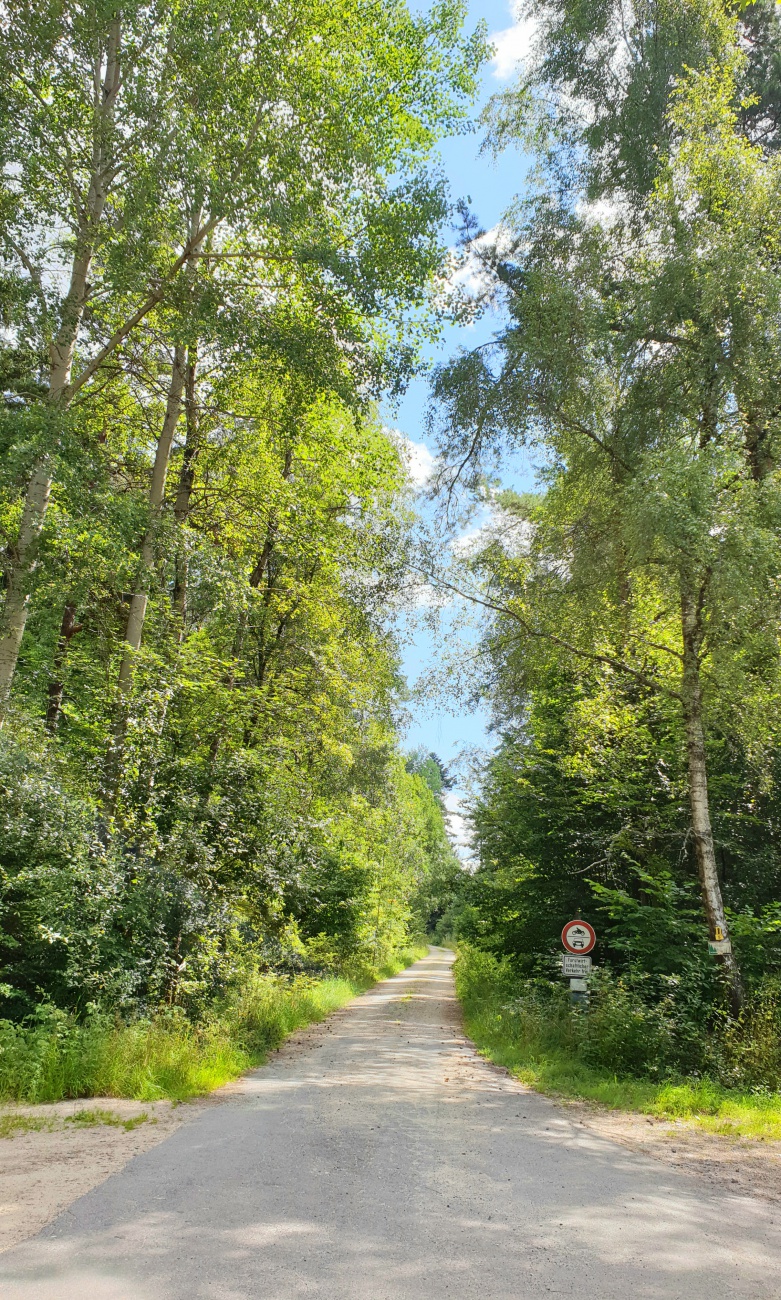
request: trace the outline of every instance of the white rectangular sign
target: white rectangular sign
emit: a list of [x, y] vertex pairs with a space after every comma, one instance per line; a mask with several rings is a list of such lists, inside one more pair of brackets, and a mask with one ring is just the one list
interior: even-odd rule
[[592, 964], [592, 960], [590, 956], [584, 956], [569, 954], [563, 954], [562, 961], [562, 972], [563, 976], [578, 977], [588, 976], [591, 972]]
[[708, 945], [709, 953], [717, 955], [724, 955], [732, 952], [730, 939], [722, 939], [720, 940], [713, 940], [709, 941]]
[[570, 978], [570, 992], [588, 992], [588, 987], [587, 980], [579, 978]]

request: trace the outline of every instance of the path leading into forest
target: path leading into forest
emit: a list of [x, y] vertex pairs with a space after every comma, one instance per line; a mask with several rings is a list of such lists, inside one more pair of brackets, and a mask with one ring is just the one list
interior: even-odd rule
[[436, 951], [283, 1048], [270, 1064], [231, 1086], [216, 1103], [77, 1202], [37, 1237], [0, 1257], [0, 1294], [7, 1300], [429, 1300], [536, 1300], [555, 1296], [601, 1300], [777, 1300], [781, 1293], [781, 1207], [708, 1186], [582, 1129], [548, 1099], [530, 1093], [480, 1060], [461, 1034], [448, 953]]

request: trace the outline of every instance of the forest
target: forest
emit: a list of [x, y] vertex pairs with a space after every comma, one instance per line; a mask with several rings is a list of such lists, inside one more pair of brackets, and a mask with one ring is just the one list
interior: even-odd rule
[[[447, 198], [431, 158], [436, 139], [462, 122], [485, 42], [464, 35], [458, 3], [415, 18], [402, 3], [184, 3], [21, 3], [4, 7], [2, 52], [2, 504], [4, 603], [0, 642], [0, 796], [2, 1091], [40, 1095], [96, 1086], [80, 1056], [127, 1074], [103, 1079], [102, 1089], [143, 1086], [188, 1089], [266, 1046], [288, 1023], [291, 1001], [344, 998], [415, 945], [442, 879], [457, 869], [427, 755], [404, 755], [397, 725], [403, 693], [391, 609], [402, 601], [413, 516], [403, 451], [377, 416], [378, 396], [402, 386], [432, 325], [431, 286], [441, 267]], [[162, 1063], [148, 1068], [144, 1024], [160, 1031]]]
[[[220, 8], [199, 0], [6, 0], [0, 15], [0, 521], [4, 594], [0, 630], [0, 1096], [34, 1101], [81, 1095], [187, 1096], [232, 1077], [292, 1030], [412, 959], [431, 940], [458, 946], [457, 985], [477, 1044], [533, 1071], [544, 1057], [598, 1092], [606, 1079], [695, 1080], [769, 1096], [781, 1089], [781, 473], [781, 20], [775, 0], [526, 0], [518, 11], [533, 34], [516, 76], [477, 117], [474, 106], [493, 45], [459, 0], [415, 12], [401, 0], [238, 0]], [[434, 753], [406, 745], [402, 625], [421, 585], [480, 618], [479, 647], [442, 650], [450, 708], [489, 707], [492, 745], [471, 774], [472, 858], [456, 856], [443, 799], [452, 778]], [[459, 347], [431, 373], [427, 427], [438, 457], [425, 503], [415, 495], [405, 444], [382, 414], [423, 373], [446, 325], [483, 317], [495, 324], [489, 344]], [[487, 231], [441, 171], [440, 143], [472, 131], [500, 170], [530, 159], [530, 177], [497, 228]], [[591, 921], [599, 935], [588, 1005], [571, 1006], [559, 969], [561, 926], [573, 916]], [[520, 454], [534, 467], [532, 488], [508, 487], [504, 467]], [[456, 535], [469, 513], [484, 520], [469, 548]]]
[[[461, 991], [485, 1018], [481, 1032], [516, 1045], [527, 1065], [547, 1050], [618, 1075], [709, 1078], [720, 1085], [775, 1091], [781, 1081], [781, 864], [779, 856], [779, 487], [781, 32], [777, 5], [571, 3], [555, 0], [529, 5], [538, 22], [535, 49], [521, 83], [494, 101], [486, 128], [498, 155], [520, 141], [537, 152], [536, 183], [479, 252], [504, 319], [490, 346], [459, 354], [436, 375], [434, 416], [449, 462], [442, 479], [452, 493], [460, 479], [492, 503], [492, 522], [457, 574], [439, 570], [439, 579], [485, 609], [480, 690], [491, 703], [497, 745], [480, 774], [473, 810], [479, 865], [456, 908], [463, 951]], [[591, 921], [599, 937], [589, 1013], [573, 1018], [561, 995], [558, 933], [568, 917]], [[536, 491], [492, 488], [491, 472], [508, 447], [529, 447], [539, 468]]]

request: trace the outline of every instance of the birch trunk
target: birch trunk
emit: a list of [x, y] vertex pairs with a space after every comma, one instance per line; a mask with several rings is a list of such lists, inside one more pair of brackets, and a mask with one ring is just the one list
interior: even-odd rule
[[[88, 277], [104, 212], [110, 173], [108, 162], [116, 101], [120, 85], [120, 22], [116, 17], [110, 25], [106, 48], [105, 74], [96, 76], [90, 183], [80, 215], [68, 289], [62, 304], [58, 328], [49, 348], [49, 369], [48, 404], [59, 410], [67, 409], [74, 354], [89, 290]], [[36, 462], [27, 488], [19, 532], [7, 569], [6, 592], [0, 624], [0, 726], [3, 721], [15, 673], [29, 609], [32, 582], [52, 487], [55, 449], [51, 449]]]
[[0, 726], [4, 719], [17, 664], [28, 613], [32, 582], [42, 530], [52, 487], [51, 456], [41, 458], [35, 467], [28, 486], [17, 540], [11, 549], [7, 572], [7, 583], [2, 618], [0, 622]]
[[[700, 670], [700, 656], [702, 641], [702, 603], [684, 586], [681, 597], [683, 648], [683, 669], [682, 692], [687, 745], [688, 785], [695, 850], [702, 896], [711, 940], [730, 939], [718, 874], [710, 815]], [[732, 952], [717, 956], [728, 978], [733, 1013], [737, 1014], [743, 1005], [743, 990], [740, 972]]]
[[[189, 517], [197, 459], [200, 448], [200, 437], [195, 385], [197, 365], [195, 349], [189, 349], [184, 382], [186, 435], [182, 462], [174, 505], [174, 519], [181, 529]], [[187, 610], [188, 558], [184, 535], [180, 533], [178, 539], [175, 580], [172, 603], [178, 618], [178, 640], [183, 639]]]
[[184, 385], [186, 352], [183, 346], [176, 344], [173, 361], [165, 414], [156, 451], [149, 492], [149, 522], [142, 542], [138, 585], [131, 599], [124, 640], [124, 648], [119, 673], [119, 698], [126, 697], [132, 681], [134, 660], [141, 646], [148, 599], [149, 580], [156, 556], [156, 544], [160, 523], [173, 441], [181, 410]]

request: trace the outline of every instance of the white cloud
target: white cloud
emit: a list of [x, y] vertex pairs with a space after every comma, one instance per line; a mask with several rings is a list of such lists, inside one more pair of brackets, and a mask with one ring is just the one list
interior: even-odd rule
[[465, 252], [452, 248], [450, 252], [451, 269], [444, 282], [449, 293], [456, 291], [470, 299], [479, 300], [491, 297], [496, 292], [497, 282], [491, 264], [493, 256], [501, 258], [509, 256], [515, 245], [515, 239], [509, 228], [501, 222], [469, 242]]
[[453, 540], [450, 545], [453, 553], [462, 558], [468, 558], [475, 555], [483, 548], [494, 542], [498, 542], [508, 556], [517, 557], [527, 553], [533, 530], [533, 525], [514, 514], [492, 505], [487, 519]]
[[435, 465], [435, 458], [425, 444], [415, 442], [397, 428], [385, 430], [396, 442], [401, 452], [410, 482], [416, 489], [421, 490], [427, 485], [432, 475]]
[[576, 205], [576, 214], [587, 224], [593, 226], [600, 226], [605, 229], [611, 229], [628, 215], [628, 204], [615, 197], [591, 201], [579, 200]]
[[468, 821], [461, 811], [462, 802], [460, 796], [449, 790], [444, 796], [447, 827], [453, 845], [462, 857], [470, 856], [472, 849], [472, 841], [471, 828]]
[[412, 481], [417, 488], [423, 488], [428, 482], [434, 469], [435, 459], [425, 444], [415, 442], [410, 439], [406, 439], [405, 456], [408, 473]]
[[491, 61], [492, 73], [495, 79], [502, 81], [510, 80], [517, 72], [520, 64], [528, 58], [533, 49], [538, 25], [536, 19], [517, 16], [512, 26], [491, 34], [489, 38], [494, 47], [495, 52]]
[[408, 603], [414, 608], [419, 609], [443, 610], [448, 608], [453, 602], [453, 595], [445, 589], [439, 589], [430, 582], [421, 579], [415, 583], [407, 594]]
[[488, 523], [475, 527], [455, 538], [450, 544], [451, 551], [458, 556], [467, 558], [476, 554], [487, 544], [491, 536], [491, 530]]

